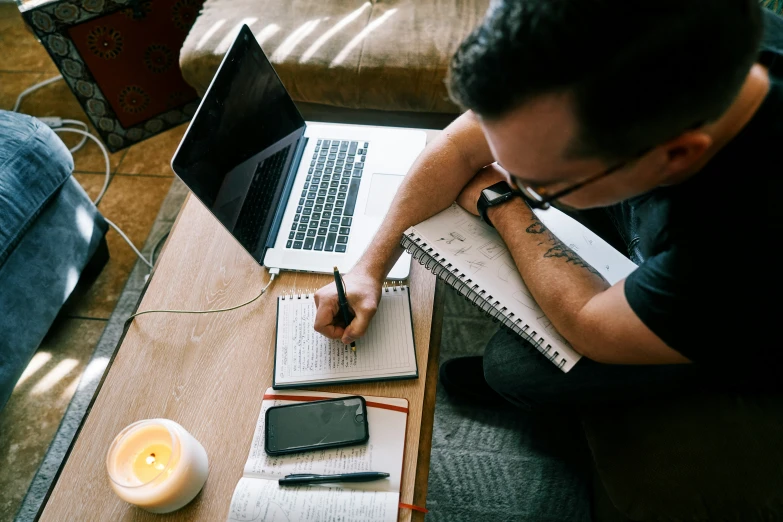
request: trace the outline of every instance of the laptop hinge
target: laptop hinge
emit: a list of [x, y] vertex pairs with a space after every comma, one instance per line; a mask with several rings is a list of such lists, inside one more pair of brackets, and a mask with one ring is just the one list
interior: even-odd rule
[[303, 154], [309, 139], [308, 137], [302, 136], [298, 141], [294, 154], [290, 163], [284, 187], [283, 188], [272, 224], [270, 228], [265, 247], [266, 249], [274, 247], [289, 199], [293, 187]]

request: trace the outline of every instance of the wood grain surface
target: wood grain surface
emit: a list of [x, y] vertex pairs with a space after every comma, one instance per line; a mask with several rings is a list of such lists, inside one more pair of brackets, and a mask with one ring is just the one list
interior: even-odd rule
[[[276, 298], [283, 293], [312, 291], [331, 281], [331, 276], [284, 272], [276, 279], [265, 296], [245, 307], [229, 312], [202, 315], [150, 314], [136, 318], [129, 328], [40, 518], [47, 521], [139, 520], [225, 521], [233, 491], [242, 474], [265, 389], [271, 386], [275, 340]], [[218, 223], [196, 198], [189, 197], [179, 216], [139, 309], [215, 309], [233, 306], [255, 297], [270, 277]], [[113, 437], [129, 424], [140, 419], [161, 417], [177, 421], [204, 445], [209, 456], [210, 474], [202, 492], [187, 507], [168, 515], [153, 515], [121, 501], [110, 488], [104, 460]], [[323, 391], [407, 398], [409, 402], [401, 502], [421, 505], [425, 503], [434, 403], [440, 323], [435, 324], [437, 335], [431, 335], [436, 282], [434, 276], [414, 261], [410, 278], [415, 340], [420, 375], [419, 379], [325, 387]], [[399, 520], [410, 520], [412, 512], [401, 508]], [[424, 518], [418, 512], [413, 520]], [[416, 469], [421, 458], [422, 469]]]

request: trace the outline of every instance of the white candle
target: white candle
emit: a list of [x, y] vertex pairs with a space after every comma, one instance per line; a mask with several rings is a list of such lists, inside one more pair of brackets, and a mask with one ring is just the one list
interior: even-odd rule
[[120, 432], [111, 444], [106, 461], [111, 486], [118, 496], [128, 502], [153, 513], [167, 513], [181, 508], [193, 499], [204, 485], [208, 472], [208, 460], [206, 452], [202, 445], [178, 423], [167, 419], [148, 419], [133, 423]]

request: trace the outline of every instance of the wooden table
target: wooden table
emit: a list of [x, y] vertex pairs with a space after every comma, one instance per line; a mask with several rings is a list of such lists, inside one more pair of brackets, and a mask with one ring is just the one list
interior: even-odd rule
[[[41, 515], [41, 520], [152, 520], [163, 517], [142, 511], [120, 500], [110, 488], [104, 459], [114, 435], [138, 419], [164, 417], [180, 423], [204, 445], [210, 458], [210, 475], [201, 493], [186, 508], [165, 517], [169, 520], [225, 521], [234, 488], [241, 477], [265, 390], [272, 384], [276, 299], [281, 293], [312, 291], [333, 280], [328, 275], [282, 272], [265, 295], [251, 305], [229, 312], [201, 315], [149, 314], [136, 318], [124, 336]], [[229, 307], [255, 297], [269, 278], [264, 268], [258, 265], [195, 198], [191, 196], [182, 208], [138, 310], [170, 308], [201, 310]], [[414, 261], [410, 278], [415, 340], [420, 375], [419, 379], [325, 387], [323, 391], [408, 398], [409, 411], [400, 502], [424, 506], [426, 498], [442, 312], [442, 294], [434, 276]], [[423, 515], [401, 508], [399, 520], [423, 520]]]

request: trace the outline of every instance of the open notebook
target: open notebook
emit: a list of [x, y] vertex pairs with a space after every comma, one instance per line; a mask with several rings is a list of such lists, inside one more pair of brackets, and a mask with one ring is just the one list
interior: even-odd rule
[[[268, 456], [264, 450], [265, 414], [268, 407], [347, 396], [343, 394], [308, 391], [294, 391], [276, 392], [270, 387], [265, 394], [243, 475], [234, 491], [227, 520], [232, 521], [279, 522], [288, 521], [313, 522], [332, 520], [346, 522], [392, 522], [398, 519], [402, 470], [408, 410], [408, 403], [406, 399], [365, 396], [370, 437], [367, 444], [273, 457]], [[391, 474], [387, 479], [363, 483], [319, 484], [300, 486], [280, 486], [277, 480], [289, 474], [300, 473], [329, 474], [359, 472], [378, 471]]]
[[355, 351], [338, 340], [331, 340], [314, 331], [313, 327], [316, 311], [313, 294], [278, 297], [276, 348], [273, 384], [274, 389], [353, 382], [413, 378], [419, 377], [414, 342], [409, 288], [405, 286], [396, 286], [383, 289], [376, 315], [371, 322], [365, 335], [357, 341]]
[[[406, 231], [401, 243], [417, 260], [493, 318], [529, 341], [542, 353], [566, 373], [581, 357], [558, 332], [537, 304], [521, 278], [514, 261], [499, 234], [479, 218], [467, 212], [455, 203], [445, 210]], [[535, 211], [539, 219], [562, 241], [600, 273], [611, 285], [621, 280], [635, 269], [636, 265], [583, 225], [557, 209], [551, 208], [545, 211]]]

